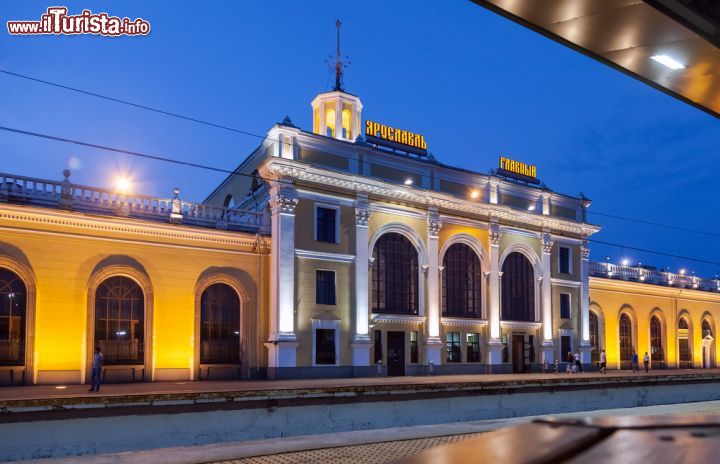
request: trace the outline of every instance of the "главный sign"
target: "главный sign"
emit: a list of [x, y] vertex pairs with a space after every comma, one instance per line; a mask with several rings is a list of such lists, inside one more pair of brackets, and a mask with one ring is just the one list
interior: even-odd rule
[[400, 150], [420, 155], [427, 155], [427, 145], [423, 135], [404, 130], [367, 120], [365, 126], [365, 130], [366, 140], [371, 143], [388, 147], [393, 149]]
[[528, 183], [539, 184], [540, 182], [537, 178], [537, 171], [535, 165], [531, 165], [504, 157], [500, 157], [499, 162], [499, 168], [497, 172], [500, 175], [521, 180]]

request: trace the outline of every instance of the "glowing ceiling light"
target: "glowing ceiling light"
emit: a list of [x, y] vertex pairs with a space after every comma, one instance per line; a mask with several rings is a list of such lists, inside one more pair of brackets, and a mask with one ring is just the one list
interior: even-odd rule
[[533, 211], [536, 209], [535, 205], [530, 205], [527, 209], [527, 210], [532, 212]]
[[684, 65], [672, 58], [664, 54], [659, 55], [655, 55], [650, 58], [655, 61], [664, 65], [672, 70], [685, 69]]
[[411, 178], [407, 178], [404, 182], [405, 187], [406, 186], [409, 186], [413, 184], [413, 180]]
[[477, 199], [479, 197], [480, 193], [478, 190], [472, 190], [470, 194], [471, 199]]
[[57, 389], [62, 390], [67, 388], [66, 386], [58, 385], [60, 386], [56, 386], [55, 389]]

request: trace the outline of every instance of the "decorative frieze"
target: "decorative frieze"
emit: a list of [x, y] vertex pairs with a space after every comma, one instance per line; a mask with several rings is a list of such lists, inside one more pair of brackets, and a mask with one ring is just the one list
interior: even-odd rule
[[549, 231], [545, 230], [542, 235], [542, 252], [545, 254], [551, 254], [553, 245], [554, 241], [553, 243], [552, 237]]

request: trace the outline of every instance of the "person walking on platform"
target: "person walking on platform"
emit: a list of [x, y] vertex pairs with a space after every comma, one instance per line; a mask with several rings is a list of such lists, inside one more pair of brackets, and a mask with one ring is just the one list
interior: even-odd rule
[[647, 374], [649, 371], [649, 367], [650, 359], [648, 353], [649, 352], [645, 352], [643, 359], [645, 371]]
[[573, 367], [574, 362], [574, 358], [572, 352], [568, 352], [566, 359], [566, 372], [568, 373], [572, 373], [573, 371], [572, 367]]
[[579, 353], [576, 352], [574, 355], [574, 365], [573, 372], [577, 373], [582, 372], [581, 359]]
[[632, 360], [631, 359], [632, 367], [632, 371], [635, 372], [639, 372], [638, 355], [635, 351], [633, 351]]
[[600, 371], [602, 374], [606, 374], [606, 365], [607, 363], [605, 350], [601, 350], [603, 351], [600, 354]]
[[102, 368], [104, 361], [104, 357], [101, 351], [99, 346], [96, 345], [93, 357], [91, 375], [91, 388], [88, 390], [98, 392], [101, 384], [102, 378]]

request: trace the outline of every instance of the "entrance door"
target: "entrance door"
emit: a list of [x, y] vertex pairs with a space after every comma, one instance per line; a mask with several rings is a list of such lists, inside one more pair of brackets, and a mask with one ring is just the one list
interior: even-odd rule
[[405, 376], [405, 332], [397, 331], [389, 331], [387, 334], [387, 356], [388, 376]]
[[525, 371], [524, 354], [524, 335], [512, 335], [512, 350], [513, 368], [513, 372], [517, 373]]

